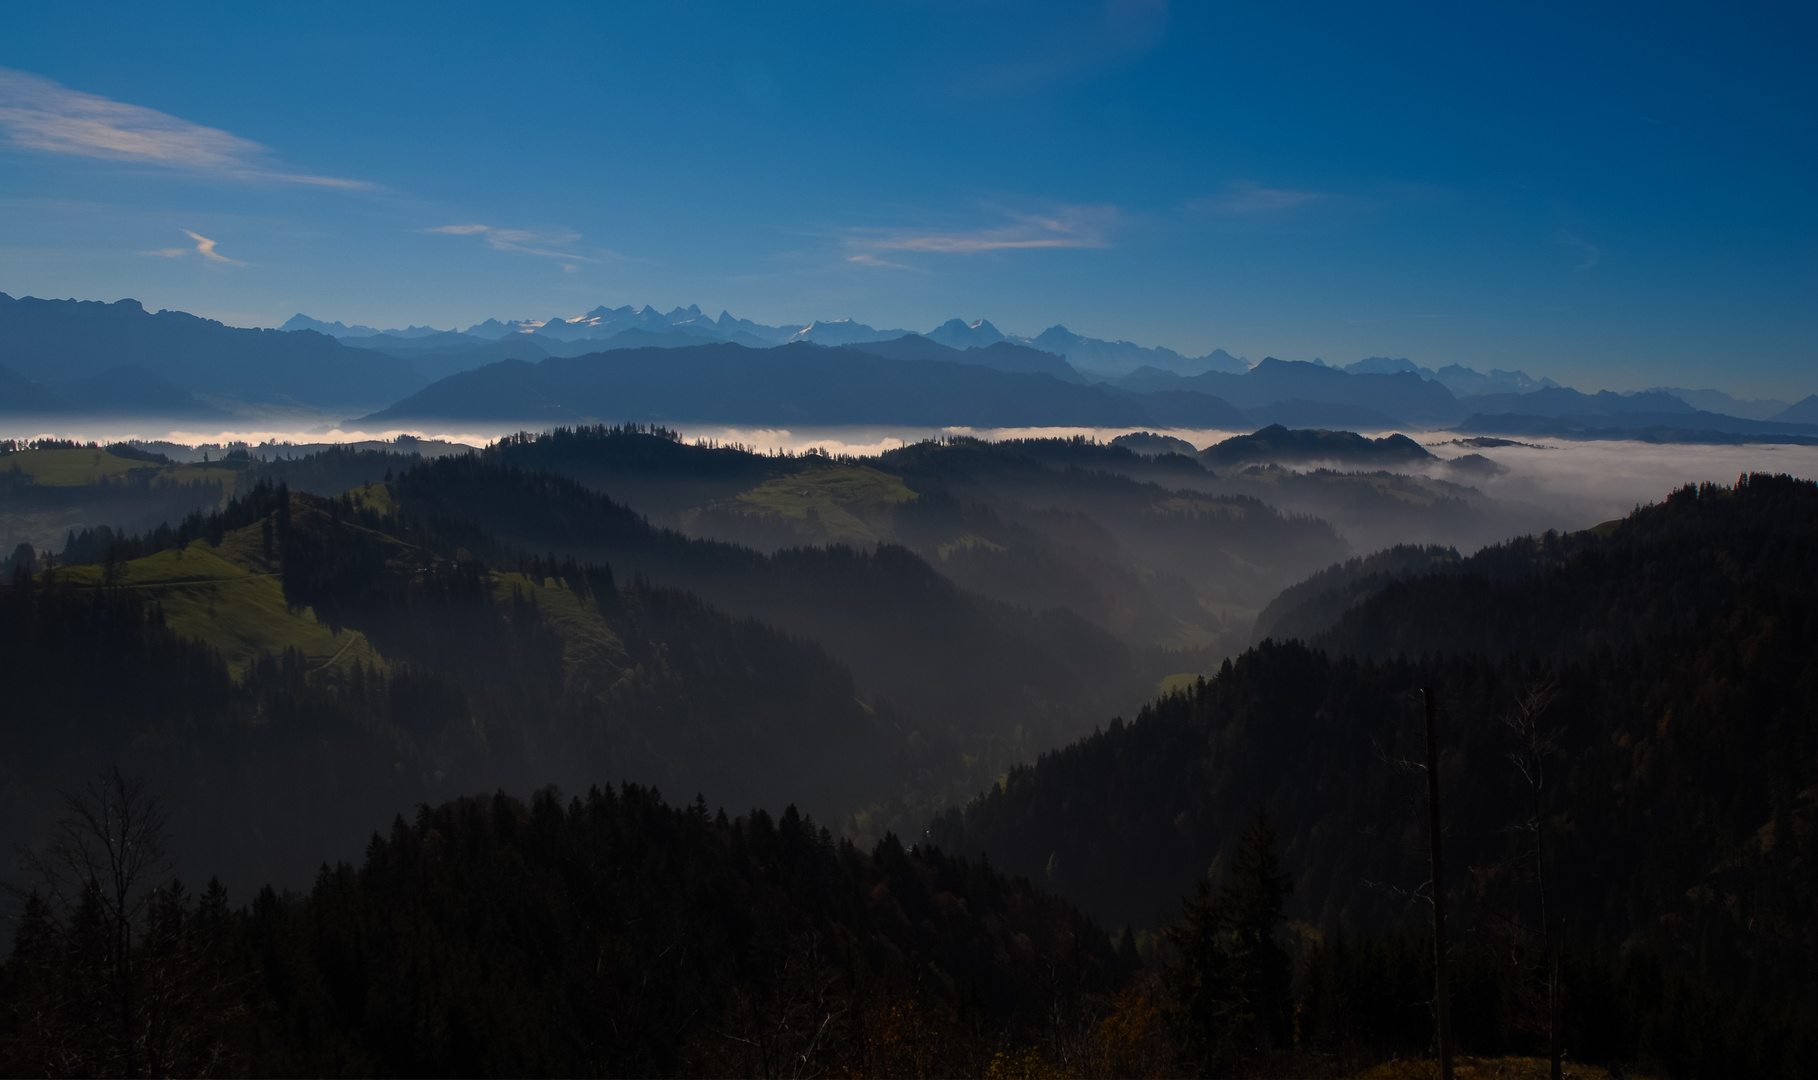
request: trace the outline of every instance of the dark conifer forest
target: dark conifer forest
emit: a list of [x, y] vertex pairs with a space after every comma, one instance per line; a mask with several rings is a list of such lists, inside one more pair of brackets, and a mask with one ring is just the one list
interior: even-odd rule
[[[7, 872], [10, 950], [0, 971], [0, 1072], [11, 1075], [1347, 1076], [1436, 1053], [1435, 976], [1423, 692], [1431, 692], [1447, 908], [1450, 1046], [1470, 1058], [1560, 1060], [1569, 1075], [1810, 1076], [1818, 1053], [1818, 484], [1769, 474], [1681, 489], [1597, 529], [1474, 543], [1495, 515], [1445, 485], [1386, 474], [1217, 472], [1190, 458], [1075, 440], [927, 442], [866, 459], [759, 454], [639, 428], [588, 428], [514, 437], [469, 455], [353, 452], [211, 462], [207, 471], [80, 446], [0, 455], [4, 508], [71, 521], [64, 543], [12, 550], [0, 586], [0, 840], [21, 856]], [[5, 462], [53, 451], [118, 478], [61, 488]], [[1353, 539], [1387, 527], [1390, 502], [1409, 508], [1433, 543], [1357, 551]]]

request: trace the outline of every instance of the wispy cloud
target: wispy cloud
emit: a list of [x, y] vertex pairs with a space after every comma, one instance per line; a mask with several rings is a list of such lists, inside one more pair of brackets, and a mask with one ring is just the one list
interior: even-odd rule
[[1600, 261], [1603, 253], [1600, 248], [1562, 227], [1551, 236], [1555, 244], [1579, 252], [1580, 262], [1573, 267], [1574, 271], [1585, 271], [1597, 265]]
[[849, 256], [847, 261], [865, 266], [907, 270], [912, 268], [904, 264], [881, 259], [870, 254], [862, 253], [855, 255]]
[[564, 270], [575, 271], [569, 268], [576, 262], [596, 263], [601, 260], [568, 250], [560, 250], [558, 246], [574, 244], [581, 236], [569, 230], [537, 232], [526, 230], [496, 228], [482, 224], [466, 223], [429, 228], [426, 232], [457, 236], [482, 236], [489, 246], [497, 250], [527, 254], [565, 260]]
[[1160, 45], [1166, 37], [1169, 18], [1169, 0], [1103, 0], [1101, 4], [1082, 7], [1074, 16], [1055, 18], [1055, 12], [1042, 10], [1035, 23], [1047, 25], [1033, 34], [1024, 19], [1013, 20], [1012, 36], [987, 50], [988, 57], [953, 82], [949, 91], [961, 97], [994, 97], [1035, 93], [1113, 65], [1129, 61]]
[[273, 159], [265, 146], [222, 130], [203, 126], [155, 110], [65, 88], [53, 81], [21, 71], [0, 68], [0, 129], [15, 145], [43, 152], [166, 167], [240, 181], [278, 182], [349, 189], [370, 188], [365, 182], [295, 172]]
[[1110, 246], [1109, 236], [1121, 215], [1117, 208], [1109, 206], [1067, 206], [1047, 214], [1013, 214], [1010, 225], [963, 231], [898, 230], [849, 236], [849, 246], [877, 251], [906, 251], [948, 254], [968, 254], [1004, 250], [1051, 248], [1101, 248]]
[[196, 251], [206, 260], [237, 265], [245, 264], [229, 258], [216, 251], [217, 241], [202, 236], [192, 231], [185, 230], [185, 234], [196, 242]]
[[189, 230], [184, 230], [184, 234], [194, 241], [194, 247], [175, 247], [143, 252], [142, 254], [158, 257], [175, 258], [197, 255], [207, 261], [245, 267], [246, 263], [228, 257], [217, 250], [217, 241]]
[[1189, 210], [1244, 217], [1253, 217], [1280, 213], [1323, 200], [1328, 194], [1319, 191], [1286, 189], [1265, 187], [1252, 181], [1243, 180], [1230, 183], [1222, 193], [1193, 200], [1186, 205]]

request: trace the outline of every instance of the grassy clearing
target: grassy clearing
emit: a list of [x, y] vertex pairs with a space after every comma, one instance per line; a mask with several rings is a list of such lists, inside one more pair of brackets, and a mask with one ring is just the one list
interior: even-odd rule
[[900, 478], [868, 467], [831, 464], [814, 464], [793, 475], [777, 478], [736, 496], [734, 505], [749, 512], [772, 515], [807, 524], [822, 542], [866, 545], [878, 542], [883, 535], [866, 519], [885, 509], [918, 497]]
[[157, 469], [163, 467], [117, 456], [101, 449], [43, 449], [17, 451], [0, 456], [0, 472], [17, 470], [31, 477], [34, 483], [49, 486], [73, 486], [93, 483], [106, 478], [122, 477], [137, 469]]
[[496, 573], [493, 579], [494, 597], [502, 601], [509, 599], [515, 590], [535, 600], [541, 618], [561, 636], [564, 644], [564, 669], [571, 679], [592, 673], [617, 672], [625, 666], [627, 655], [622, 642], [609, 627], [590, 598], [582, 597], [557, 578], [534, 579], [521, 573]]
[[372, 511], [382, 516], [390, 515], [395, 507], [389, 484], [377, 482], [369, 482], [351, 489], [346, 493], [352, 500], [356, 509]]
[[148, 477], [152, 485], [175, 484], [220, 483], [223, 489], [223, 500], [235, 494], [245, 470], [216, 463], [186, 463], [158, 464], [118, 456], [101, 448], [22, 450], [0, 455], [0, 473], [18, 470], [39, 485], [49, 487], [76, 487], [126, 479], [129, 475]]
[[1192, 688], [1203, 675], [1196, 672], [1186, 672], [1168, 675], [1159, 682], [1158, 692], [1161, 697], [1178, 692], [1184, 692]]
[[944, 561], [957, 551], [968, 550], [976, 548], [994, 552], [1006, 552], [1008, 548], [972, 533], [964, 533], [937, 547], [937, 553], [940, 559]]
[[[240, 677], [258, 656], [295, 648], [316, 666], [362, 662], [384, 670], [384, 661], [360, 632], [346, 628], [337, 633], [318, 621], [311, 607], [293, 611], [286, 602], [276, 567], [263, 558], [260, 529], [255, 526], [227, 533], [218, 549], [203, 539], [118, 566], [115, 585], [145, 591], [146, 597], [162, 605], [167, 625], [179, 635], [208, 644], [222, 653], [235, 677]], [[67, 581], [100, 586], [105, 570], [99, 565], [81, 565], [58, 571]]]

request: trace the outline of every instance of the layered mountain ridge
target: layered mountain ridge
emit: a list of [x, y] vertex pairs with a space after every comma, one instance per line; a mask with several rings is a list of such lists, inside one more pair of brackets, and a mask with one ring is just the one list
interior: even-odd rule
[[183, 422], [306, 416], [355, 424], [644, 422], [791, 425], [893, 424], [926, 427], [1068, 426], [1247, 431], [1269, 426], [1374, 432], [1449, 429], [1472, 434], [1680, 442], [1804, 442], [1818, 438], [1818, 395], [1797, 403], [1736, 399], [1719, 391], [1661, 388], [1637, 393], [1583, 392], [1519, 371], [1425, 368], [1406, 359], [1370, 358], [1341, 366], [1266, 357], [1255, 365], [1220, 350], [1193, 359], [1167, 349], [1087, 338], [1056, 325], [1031, 338], [1007, 334], [986, 320], [950, 320], [925, 333], [874, 327], [848, 319], [779, 327], [690, 307], [597, 307], [580, 317], [479, 323], [462, 331], [420, 326], [386, 330], [295, 316], [280, 330], [244, 329], [174, 311], [148, 312], [140, 305], [0, 296], [0, 416], [65, 424], [90, 418], [144, 418]]

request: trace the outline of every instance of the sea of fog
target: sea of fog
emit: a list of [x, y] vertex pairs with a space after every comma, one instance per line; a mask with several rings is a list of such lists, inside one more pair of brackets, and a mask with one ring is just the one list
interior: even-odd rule
[[[1435, 477], [1474, 487], [1513, 510], [1526, 530], [1582, 528], [1622, 516], [1686, 483], [1731, 483], [1748, 472], [1782, 472], [1805, 478], [1818, 478], [1818, 447], [1764, 443], [1717, 445], [1535, 439], [1531, 444], [1483, 448], [1460, 445], [1452, 432], [1403, 430], [1443, 459], [1481, 453], [1507, 469], [1494, 477], [1435, 468]], [[480, 425], [363, 431], [318, 427], [308, 429], [250, 426], [221, 430], [98, 422], [58, 430], [4, 433], [13, 438], [57, 437], [108, 442], [136, 440], [216, 452], [232, 445], [247, 445], [266, 456], [306, 453], [326, 445], [393, 442], [401, 434], [426, 441], [429, 453], [485, 444], [522, 429], [517, 425]], [[1154, 429], [1074, 427], [1023, 428], [922, 428], [875, 426], [782, 428], [683, 423], [672, 425], [687, 441], [702, 440], [769, 453], [821, 450], [834, 455], [869, 456], [931, 438], [971, 436], [989, 440], [1084, 436], [1104, 441], [1138, 430], [1157, 430], [1203, 448], [1242, 432], [1212, 429]], [[1295, 468], [1314, 468], [1320, 463], [1300, 463]]]

